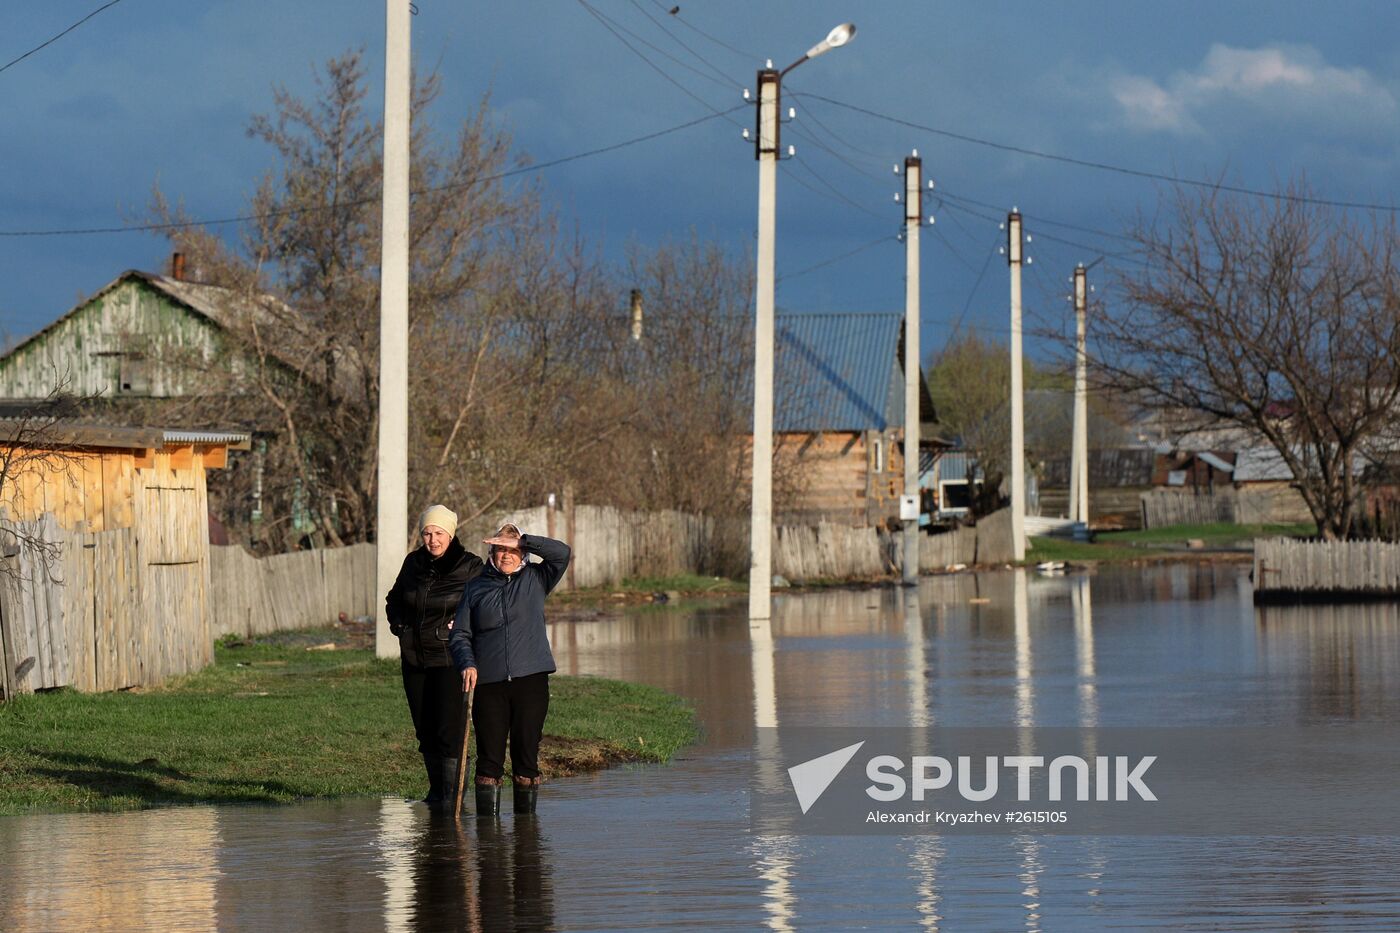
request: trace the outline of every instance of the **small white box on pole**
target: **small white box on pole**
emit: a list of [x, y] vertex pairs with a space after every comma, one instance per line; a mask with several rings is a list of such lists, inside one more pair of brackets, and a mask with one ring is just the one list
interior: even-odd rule
[[900, 521], [917, 521], [920, 513], [919, 502], [919, 496], [915, 495], [900, 495]]

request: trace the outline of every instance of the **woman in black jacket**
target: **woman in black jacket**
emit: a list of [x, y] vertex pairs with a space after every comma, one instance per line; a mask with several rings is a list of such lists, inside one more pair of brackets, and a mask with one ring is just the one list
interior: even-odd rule
[[443, 505], [433, 505], [420, 518], [421, 545], [407, 556], [386, 601], [386, 613], [391, 632], [399, 638], [403, 684], [429, 781], [428, 805], [435, 807], [448, 805], [456, 775], [463, 727], [462, 685], [447, 649], [455, 612], [467, 582], [480, 573], [484, 562], [456, 541], [457, 515]]
[[[477, 738], [476, 795], [478, 815], [497, 813], [506, 746], [509, 741], [517, 813], [534, 811], [539, 780], [538, 751], [549, 703], [548, 675], [556, 669], [546, 632], [543, 601], [562, 579], [572, 554], [568, 544], [542, 536], [522, 534], [514, 524], [507, 524], [484, 543], [491, 547], [489, 565], [464, 590], [449, 645], [461, 679], [461, 690], [476, 690], [472, 716]], [[542, 558], [539, 563], [528, 563], [530, 553]]]

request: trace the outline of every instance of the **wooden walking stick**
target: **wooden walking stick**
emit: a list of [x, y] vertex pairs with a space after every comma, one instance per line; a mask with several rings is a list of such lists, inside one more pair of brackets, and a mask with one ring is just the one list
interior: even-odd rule
[[453, 808], [454, 819], [460, 819], [460, 815], [464, 791], [465, 782], [470, 766], [468, 751], [471, 727], [472, 703], [474, 691], [466, 691], [464, 695], [465, 715], [462, 743], [458, 761], [458, 767], [455, 782]]

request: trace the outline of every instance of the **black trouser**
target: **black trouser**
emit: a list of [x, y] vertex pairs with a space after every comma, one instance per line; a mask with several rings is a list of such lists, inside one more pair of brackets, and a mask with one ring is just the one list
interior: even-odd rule
[[451, 665], [439, 667], [418, 667], [403, 661], [401, 665], [404, 688], [409, 705], [420, 752], [425, 755], [440, 758], [456, 758], [460, 755], [462, 738], [464, 701], [461, 674]]
[[548, 674], [544, 672], [510, 680], [478, 685], [475, 690], [472, 719], [476, 734], [477, 756], [476, 777], [502, 778], [506, 746], [509, 737], [512, 772], [515, 777], [539, 778], [538, 754], [542, 731], [549, 704]]

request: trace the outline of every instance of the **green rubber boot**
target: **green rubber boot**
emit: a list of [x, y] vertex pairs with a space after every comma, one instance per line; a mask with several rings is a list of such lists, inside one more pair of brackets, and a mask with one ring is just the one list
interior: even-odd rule
[[456, 782], [459, 759], [455, 758], [445, 758], [439, 760], [439, 781], [441, 789], [440, 798], [436, 805], [430, 803], [430, 807], [443, 812], [450, 811], [454, 805], [457, 788]]
[[475, 788], [476, 809], [478, 817], [496, 816], [500, 814], [500, 779], [478, 778]]
[[514, 813], [519, 814], [535, 814], [538, 792], [539, 778], [514, 778]]
[[427, 796], [422, 800], [431, 808], [435, 808], [440, 805], [443, 798], [443, 789], [444, 785], [442, 779], [441, 759], [424, 753], [423, 759], [429, 782], [429, 788]]

